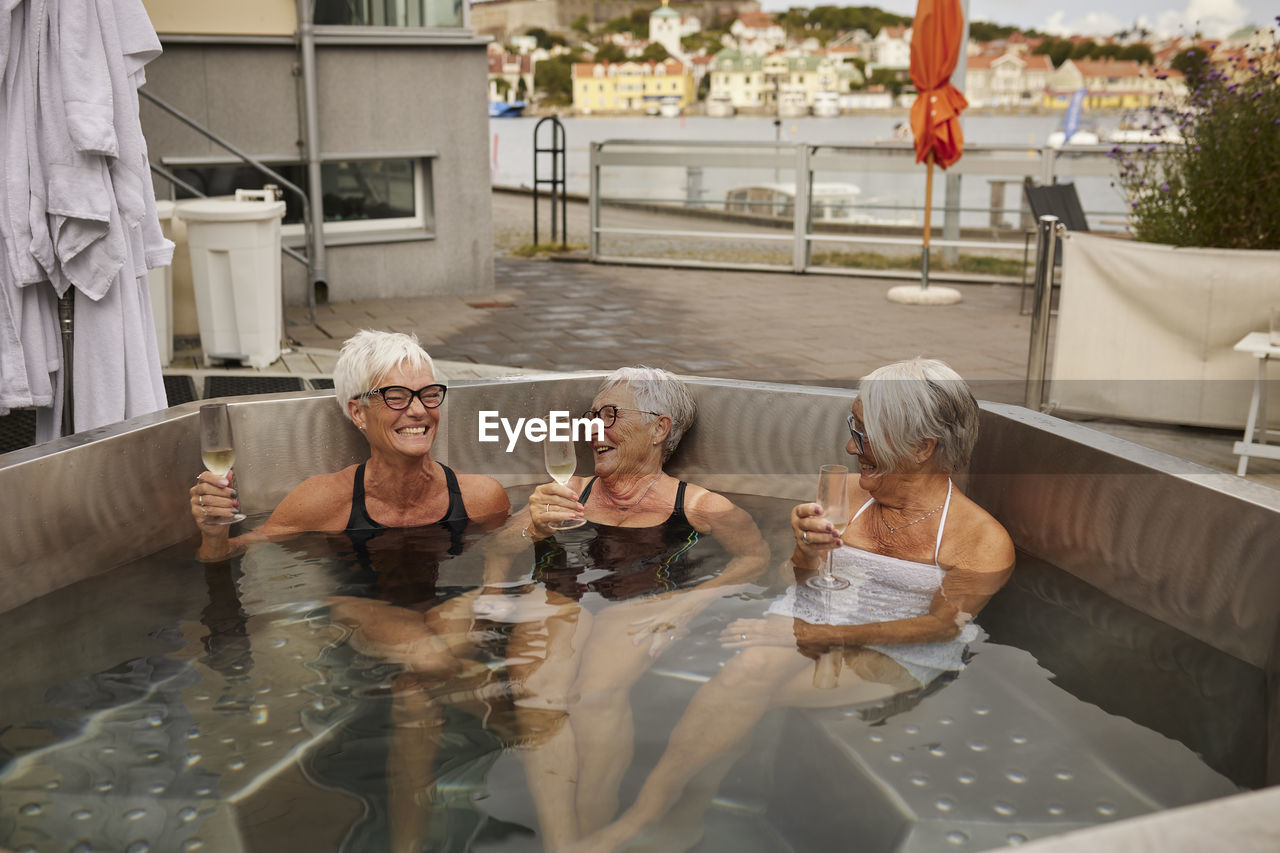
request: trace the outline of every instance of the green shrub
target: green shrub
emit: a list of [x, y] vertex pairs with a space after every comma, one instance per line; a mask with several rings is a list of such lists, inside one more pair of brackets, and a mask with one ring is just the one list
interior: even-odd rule
[[1280, 60], [1274, 47], [1266, 51], [1254, 51], [1228, 63], [1204, 66], [1200, 73], [1187, 76], [1196, 83], [1185, 105], [1160, 107], [1150, 128], [1154, 132], [1176, 127], [1182, 135], [1182, 142], [1114, 148], [1110, 155], [1119, 161], [1118, 183], [1126, 195], [1130, 210], [1131, 229], [1138, 240], [1173, 245], [1249, 249], [1280, 249]]

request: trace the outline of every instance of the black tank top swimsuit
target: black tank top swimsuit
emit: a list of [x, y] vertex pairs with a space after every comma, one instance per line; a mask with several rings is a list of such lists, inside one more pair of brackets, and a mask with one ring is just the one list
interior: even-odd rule
[[[686, 518], [684, 500], [687, 483], [680, 481], [678, 486], [673, 510], [666, 520], [652, 527], [622, 527], [591, 522], [536, 543], [533, 580], [544, 584], [548, 589], [576, 600], [592, 590], [612, 602], [680, 588], [698, 578], [701, 560], [689, 553], [701, 536]], [[583, 583], [578, 577], [587, 570], [604, 570], [608, 573]], [[595, 482], [594, 476], [581, 493], [579, 502], [585, 505]]]
[[449, 496], [449, 504], [443, 517], [435, 523], [415, 528], [390, 528], [371, 518], [366, 507], [364, 481], [365, 463], [361, 463], [355, 471], [351, 509], [345, 533], [353, 548], [358, 570], [346, 579], [342, 593], [375, 597], [403, 606], [423, 606], [437, 599], [435, 585], [439, 558], [445, 554], [456, 556], [463, 553], [468, 517], [455, 472], [442, 464]]

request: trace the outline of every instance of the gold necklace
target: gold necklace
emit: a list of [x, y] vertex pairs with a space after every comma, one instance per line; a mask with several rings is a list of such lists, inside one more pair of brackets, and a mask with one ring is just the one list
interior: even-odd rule
[[664, 475], [660, 472], [649, 484], [639, 497], [629, 505], [625, 505], [615, 502], [615, 508], [622, 511], [628, 511], [638, 505], [644, 498], [656, 482]]
[[919, 523], [932, 516], [942, 509], [944, 504], [940, 504], [923, 515], [911, 521], [896, 527], [890, 524], [885, 517], [883, 507], [881, 510], [881, 520], [888, 529], [891, 534], [895, 534], [898, 531]]

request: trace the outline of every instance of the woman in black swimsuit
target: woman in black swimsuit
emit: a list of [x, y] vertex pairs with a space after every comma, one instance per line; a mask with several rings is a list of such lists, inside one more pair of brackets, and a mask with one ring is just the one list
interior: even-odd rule
[[[510, 505], [502, 486], [491, 477], [456, 472], [432, 459], [446, 387], [437, 381], [431, 360], [414, 335], [363, 330], [345, 342], [334, 369], [335, 395], [345, 414], [366, 437], [371, 451], [368, 461], [332, 473], [309, 477], [289, 493], [260, 528], [231, 540], [227, 526], [207, 523], [233, 513], [237, 505], [233, 471], [222, 477], [204, 471], [190, 491], [191, 512], [202, 533], [200, 556], [206, 559], [225, 557], [252, 541], [307, 531], [345, 532], [366, 569], [372, 541], [388, 528], [421, 528], [439, 524], [455, 541], [469, 520], [488, 519], [497, 524], [509, 514]], [[423, 647], [422, 611], [431, 601], [395, 601], [396, 608], [370, 600], [367, 607], [379, 606], [379, 619], [352, 618], [379, 635], [369, 640], [392, 649], [402, 645], [406, 663], [439, 652], [436, 642]], [[350, 607], [366, 609], [354, 601]]]
[[[509, 523], [535, 546], [534, 579], [550, 591], [582, 602], [593, 613], [589, 641], [583, 647], [569, 717], [577, 754], [576, 814], [579, 833], [588, 833], [609, 822], [617, 808], [619, 787], [633, 750], [629, 689], [656, 657], [686, 632], [684, 626], [715, 598], [728, 594], [757, 577], [768, 563], [768, 549], [750, 516], [723, 496], [664, 473], [663, 466], [694, 419], [697, 410], [684, 382], [666, 371], [635, 366], [618, 370], [605, 379], [586, 416], [603, 420], [604, 437], [591, 442], [595, 464], [592, 478], [573, 477], [564, 487], [553, 482], [537, 487], [524, 510]], [[717, 572], [702, 570], [697, 540], [709, 533], [731, 556], [727, 566]], [[550, 522], [584, 516], [586, 526], [558, 533]]]

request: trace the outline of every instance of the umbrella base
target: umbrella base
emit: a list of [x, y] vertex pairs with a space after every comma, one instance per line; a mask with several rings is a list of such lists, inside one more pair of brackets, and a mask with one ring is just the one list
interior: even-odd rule
[[962, 298], [960, 291], [950, 288], [932, 286], [926, 289], [918, 285], [904, 285], [891, 288], [887, 294], [887, 300], [901, 304], [924, 305], [950, 305], [960, 302]]

